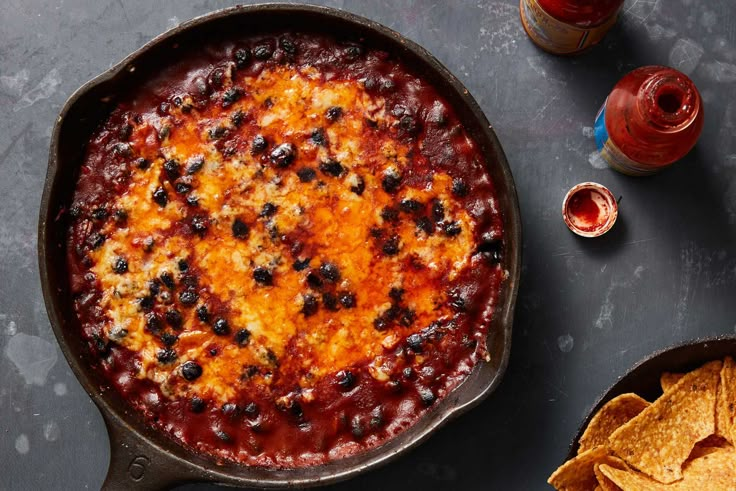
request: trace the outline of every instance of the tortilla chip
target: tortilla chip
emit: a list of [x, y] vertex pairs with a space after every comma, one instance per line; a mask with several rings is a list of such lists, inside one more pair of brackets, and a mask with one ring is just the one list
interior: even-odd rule
[[632, 393], [626, 393], [618, 396], [605, 404], [595, 415], [590, 421], [585, 431], [579, 441], [579, 445], [578, 454], [600, 445], [607, 445], [609, 436], [618, 428], [633, 418], [649, 406], [649, 403], [637, 395]]
[[736, 364], [731, 356], [724, 358], [723, 367], [720, 374], [720, 383], [718, 393], [716, 411], [716, 434], [723, 437], [730, 443], [734, 444], [736, 441]]
[[697, 490], [736, 490], [736, 451], [720, 448], [689, 463], [683, 470], [683, 480], [667, 485], [661, 484], [638, 472], [631, 470], [621, 470], [605, 464], [599, 466], [600, 472], [625, 491], [631, 490], [642, 491], [674, 491]]
[[676, 384], [685, 374], [677, 373], [663, 372], [660, 378], [660, 383], [663, 393], [666, 392]]
[[699, 457], [708, 453], [708, 449], [719, 448], [728, 448], [733, 449], [723, 437], [713, 434], [698, 442], [694, 447], [688, 459], [688, 461]]
[[[598, 489], [601, 489], [601, 491], [620, 491], [621, 489], [612, 481], [603, 474], [600, 470], [600, 464], [596, 464], [594, 467], [594, 471], [596, 478], [598, 482]], [[614, 457], [615, 463], [613, 462], [605, 464], [613, 468], [625, 470], [628, 468], [625, 463], [621, 460]]]
[[712, 434], [715, 429], [715, 411], [716, 393], [722, 361], [713, 361], [687, 374], [673, 387], [638, 415], [615, 431], [609, 438], [611, 449], [631, 466], [641, 471], [662, 483], [672, 483], [682, 478], [682, 465], [686, 460], [697, 442]]
[[548, 483], [554, 487], [559, 491], [589, 491], [594, 488], [598, 483], [595, 476], [594, 469], [594, 465], [602, 463], [607, 463], [615, 465], [618, 459], [610, 456], [610, 450], [604, 446], [600, 446], [585, 452], [566, 462], [555, 471], [548, 479]]

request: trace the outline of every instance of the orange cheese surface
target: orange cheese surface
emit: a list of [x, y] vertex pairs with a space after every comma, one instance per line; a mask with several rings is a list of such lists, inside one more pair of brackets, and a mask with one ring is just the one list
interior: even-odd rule
[[[489, 181], [474, 143], [454, 120], [452, 110], [424, 83], [394, 66], [395, 92], [374, 90], [366, 78], [330, 74], [309, 56], [318, 41], [337, 51], [332, 41], [305, 36], [292, 41], [297, 56], [277, 40], [268, 60], [253, 59], [260, 45], [251, 46], [247, 68], [233, 44], [221, 48], [225, 62], [184, 64], [176, 82], [165, 98], [142, 97], [121, 104], [91, 142], [78, 184], [69, 251], [73, 290], [78, 292], [77, 308], [86, 334], [96, 343], [113, 384], [183, 444], [223, 458], [262, 465], [306, 465], [349, 454], [379, 443], [402, 429], [465, 376], [479, 357], [486, 357], [484, 331], [502, 274], [498, 259], [501, 232]], [[316, 415], [338, 404], [360, 416], [361, 390], [378, 401], [362, 410], [373, 415], [379, 407], [381, 424], [359, 433], [347, 422], [344, 430]], [[307, 422], [325, 437], [316, 449], [285, 443], [291, 431], [304, 432]], [[365, 66], [388, 63], [382, 53], [361, 52]], [[414, 82], [422, 89], [421, 98], [396, 101]], [[411, 397], [395, 388], [399, 377], [412, 381]], [[178, 411], [191, 412], [184, 420], [197, 428], [184, 431]], [[390, 391], [392, 402], [379, 403], [382, 390]], [[201, 437], [203, 424], [215, 435]]]

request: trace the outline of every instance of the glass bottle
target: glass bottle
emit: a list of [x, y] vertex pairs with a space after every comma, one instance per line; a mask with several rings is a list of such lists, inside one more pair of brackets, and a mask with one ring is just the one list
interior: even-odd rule
[[520, 0], [520, 9], [522, 25], [533, 42], [543, 49], [554, 54], [577, 54], [600, 42], [607, 32], [614, 24], [624, 0]]
[[693, 82], [684, 74], [674, 69], [660, 66], [645, 66], [637, 69], [624, 76], [615, 86], [597, 115], [594, 128], [596, 144], [603, 158], [612, 168], [625, 174], [638, 176], [653, 174], [672, 164], [686, 155], [695, 144], [702, 130], [704, 121], [701, 97]]

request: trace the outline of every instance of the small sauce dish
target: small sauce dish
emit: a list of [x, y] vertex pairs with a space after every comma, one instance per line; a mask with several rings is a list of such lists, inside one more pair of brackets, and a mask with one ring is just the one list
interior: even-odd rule
[[610, 230], [616, 221], [618, 214], [618, 205], [612, 193], [603, 185], [592, 182], [583, 182], [572, 187], [565, 196], [562, 206], [562, 213], [565, 223], [572, 232], [583, 237], [598, 237]]

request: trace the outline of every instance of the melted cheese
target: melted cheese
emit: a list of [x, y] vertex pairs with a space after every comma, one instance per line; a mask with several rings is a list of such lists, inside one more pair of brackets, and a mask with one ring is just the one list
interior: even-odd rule
[[[113, 206], [128, 212], [127, 227], [107, 226], [105, 243], [91, 254], [103, 294], [100, 306], [109, 314], [105, 330], [110, 338], [140, 355], [140, 376], [159, 383], [164, 393], [174, 397], [197, 395], [227, 401], [249, 384], [268, 387], [278, 371], [280, 383], [310, 387], [320, 378], [354, 364], [368, 363], [379, 381], [388, 376], [381, 356], [410, 334], [452, 315], [438, 282], [455, 278], [468, 264], [474, 249], [474, 221], [451, 195], [452, 178], [439, 172], [422, 187], [403, 186], [395, 196], [382, 190], [381, 178], [389, 168], [405, 174], [411, 159], [409, 146], [396, 139], [397, 119], [386, 112], [382, 98], [369, 96], [358, 82], [323, 82], [317, 73], [281, 67], [238, 81], [244, 96], [227, 110], [217, 107], [146, 120], [135, 128], [131, 141], [135, 151], [153, 161], [150, 169], [135, 171], [128, 189]], [[162, 330], [178, 334], [176, 362], [165, 364], [156, 359], [162, 344], [159, 335], [148, 330], [139, 299], [148, 295], [150, 281], [170, 272], [177, 284], [173, 292], [162, 286], [154, 311], [178, 308], [184, 319], [179, 332], [166, 326], [162, 316]], [[431, 235], [419, 230], [409, 214], [400, 213], [398, 226], [384, 222], [380, 210], [410, 198], [426, 204], [439, 199], [448, 218], [461, 226], [460, 234], [450, 237], [438, 230]], [[198, 305], [225, 305], [230, 334], [218, 337], [209, 323], [198, 321], [194, 306], [181, 306], [177, 296], [182, 290], [178, 261], [184, 259], [198, 274]], [[357, 305], [334, 312], [326, 309], [319, 290], [308, 286], [306, 275], [326, 262], [338, 266], [341, 279], [329, 291], [354, 293]], [[177, 159], [184, 175], [187, 163], [195, 156], [204, 157], [205, 166], [191, 177], [192, 195], [198, 196], [199, 206], [191, 208], [166, 179], [163, 166], [166, 159]], [[404, 288], [403, 304], [417, 315], [410, 327], [392, 324], [383, 332], [374, 328], [374, 320], [391, 306], [388, 291], [394, 286]], [[297, 149], [297, 159], [286, 169], [277, 168], [249, 150], [254, 134], [262, 134], [270, 144], [265, 155], [280, 143], [292, 143]], [[381, 252], [381, 241], [370, 235], [372, 227], [399, 236], [400, 252], [392, 257]], [[218, 150], [210, 130], [219, 126], [228, 129], [227, 141], [241, 145], [231, 156]], [[185, 360], [195, 360], [204, 369], [201, 377], [189, 383], [182, 378], [180, 367]], [[155, 150], [143, 136], [166, 125], [172, 127], [168, 137]], [[209, 228], [201, 237], [189, 231], [188, 222], [194, 214], [208, 218]], [[319, 171], [319, 164], [330, 159], [338, 160], [346, 171], [337, 177]], [[254, 267], [267, 267], [273, 274], [273, 286], [259, 285], [253, 278]], [[232, 223], [238, 217], [250, 228], [246, 239], [233, 237]], [[318, 312], [308, 317], [302, 312], [307, 293], [319, 301]], [[301, 182], [296, 172], [305, 166], [317, 171], [313, 182]], [[169, 197], [163, 209], [151, 197], [162, 184]], [[251, 333], [247, 346], [239, 346], [232, 337], [241, 328]], [[334, 105], [344, 109], [339, 121], [327, 121], [325, 112]], [[111, 267], [118, 257], [127, 259], [128, 272], [117, 275]], [[291, 267], [296, 257], [310, 257], [310, 267], [301, 272]], [[320, 147], [310, 137], [315, 129], [323, 129], [328, 144]], [[247, 120], [236, 128], [229, 116], [240, 109]], [[277, 206], [273, 217], [258, 216], [266, 202]], [[406, 267], [411, 255], [424, 265], [420, 270]], [[293, 254], [292, 241], [302, 242], [303, 253]], [[362, 180], [366, 188], [360, 195], [350, 190]], [[256, 375], [243, 378], [245, 368], [258, 367]], [[155, 244], [149, 252], [142, 244], [152, 238]], [[377, 123], [378, 131], [366, 125], [366, 117]]]

